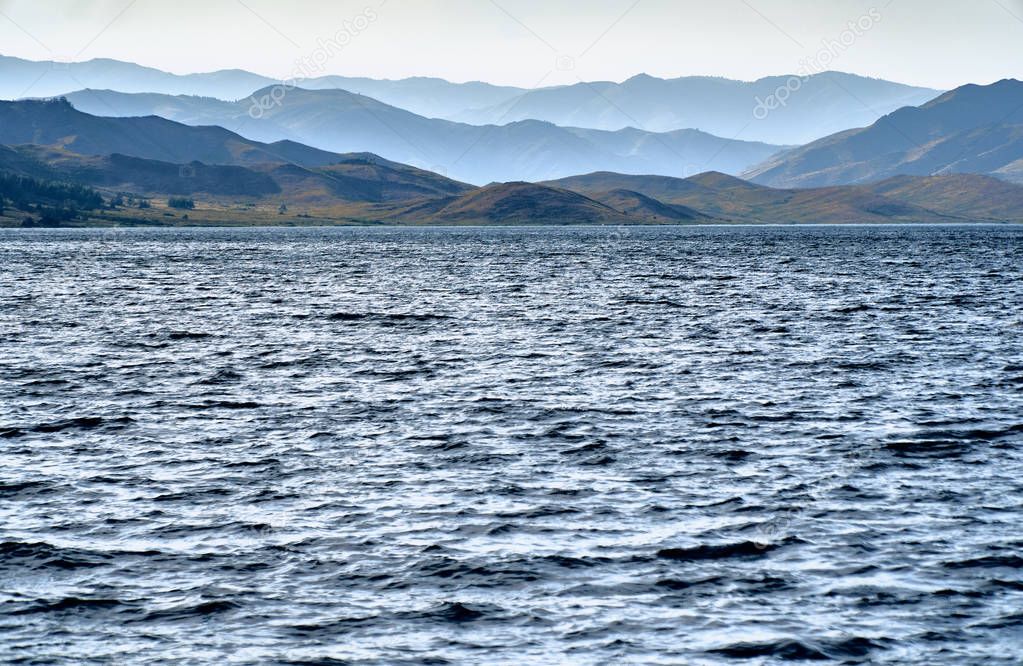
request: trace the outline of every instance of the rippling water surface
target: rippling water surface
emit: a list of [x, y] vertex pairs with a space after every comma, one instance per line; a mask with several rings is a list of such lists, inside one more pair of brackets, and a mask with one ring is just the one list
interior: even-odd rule
[[1023, 228], [847, 228], [52, 230], [0, 232], [0, 659], [6, 663], [139, 663], [771, 664], [800, 659], [879, 663], [1016, 664], [1023, 651]]

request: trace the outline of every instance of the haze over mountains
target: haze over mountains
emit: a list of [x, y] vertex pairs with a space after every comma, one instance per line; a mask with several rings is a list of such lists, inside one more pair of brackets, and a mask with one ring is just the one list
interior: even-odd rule
[[[802, 144], [848, 128], [869, 125], [881, 116], [904, 106], [922, 104], [940, 95], [939, 91], [835, 72], [826, 72], [803, 79], [783, 75], [747, 82], [711, 77], [657, 78], [641, 74], [622, 83], [598, 82], [527, 90], [476, 82], [458, 83], [423, 77], [392, 81], [352, 77], [326, 76], [301, 80], [301, 87], [312, 90], [339, 89], [363, 95], [418, 115], [481, 125], [501, 125], [522, 120], [541, 120], [564, 126], [615, 131], [629, 126], [654, 133], [693, 128], [722, 137], [782, 145]], [[94, 60], [82, 63], [35, 62], [0, 56], [0, 98], [52, 97], [84, 89], [213, 97], [230, 102], [251, 96], [254, 91], [281, 83], [274, 79], [238, 69], [202, 74], [178, 75], [115, 60]], [[768, 103], [773, 95], [781, 101], [769, 114], [754, 114], [761, 102]]]
[[371, 152], [392, 160], [444, 173], [456, 179], [479, 184], [520, 180], [535, 181], [601, 170], [686, 176], [714, 169], [735, 175], [783, 150], [781, 146], [723, 139], [691, 129], [659, 134], [630, 129], [614, 132], [561, 127], [532, 119], [500, 126], [478, 126], [426, 118], [345, 90], [290, 90], [277, 98], [273, 87], [256, 92], [252, 99], [230, 102], [204, 98], [84, 90], [67, 96], [75, 107], [92, 115], [119, 116], [156, 115], [191, 125], [219, 125], [261, 142], [292, 140], [333, 152]]
[[[52, 97], [82, 89], [115, 90], [128, 93], [149, 93], [209, 97], [232, 101], [248, 97], [255, 91], [270, 86], [280, 84], [280, 80], [241, 70], [224, 70], [215, 72], [178, 75], [130, 63], [108, 59], [98, 59], [77, 63], [62, 63], [50, 61], [32, 61], [0, 55], [0, 99], [12, 100], [24, 97]], [[375, 98], [380, 101], [429, 117], [450, 117], [471, 109], [497, 105], [525, 92], [525, 89], [493, 85], [481, 82], [453, 83], [438, 78], [418, 77], [394, 81], [358, 77], [324, 76], [302, 79], [302, 87], [309, 89], [341, 89]]]
[[209, 73], [177, 75], [131, 63], [108, 59], [98, 59], [77, 63], [64, 63], [49, 61], [32, 61], [0, 55], [0, 99], [12, 100], [27, 97], [52, 97], [83, 88], [115, 89], [126, 92], [154, 92], [170, 94], [184, 94], [236, 99], [249, 95], [252, 91], [274, 83], [272, 79], [240, 70], [227, 70]]
[[1023, 183], [1023, 81], [1005, 80], [988, 86], [968, 85], [945, 94], [918, 108], [904, 108], [883, 118], [866, 128], [848, 130], [780, 155], [745, 174], [756, 182], [779, 187], [806, 187], [873, 182], [897, 175], [928, 175], [938, 173], [981, 173]]
[[[681, 128], [694, 128], [722, 137], [782, 144], [802, 144], [848, 128], [868, 125], [883, 115], [902, 107], [922, 104], [940, 95], [939, 91], [836, 72], [824, 72], [801, 80], [797, 77], [781, 76], [745, 82], [709, 77], [689, 77], [666, 80], [641, 74], [622, 83], [598, 82], [529, 91], [494, 107], [459, 114], [455, 119], [478, 124], [535, 119], [562, 125], [611, 130], [632, 127], [658, 132]], [[757, 111], [762, 102], [776, 108]]]

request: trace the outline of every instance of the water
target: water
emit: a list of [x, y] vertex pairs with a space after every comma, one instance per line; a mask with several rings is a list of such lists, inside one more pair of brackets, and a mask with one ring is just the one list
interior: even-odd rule
[[766, 664], [813, 658], [836, 663], [1016, 664], [1023, 654], [1023, 229], [1010, 227], [451, 229], [2, 231], [0, 246], [0, 661], [7, 663], [167, 664], [171, 663]]

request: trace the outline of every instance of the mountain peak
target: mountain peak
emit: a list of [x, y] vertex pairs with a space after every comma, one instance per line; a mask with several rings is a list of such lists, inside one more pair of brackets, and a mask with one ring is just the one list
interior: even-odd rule
[[645, 83], [662, 82], [665, 80], [645, 73], [640, 73], [626, 80], [623, 85], [635, 83]]
[[715, 189], [734, 188], [754, 189], [758, 187], [746, 181], [736, 177], [716, 171], [708, 171], [685, 179], [689, 182]]

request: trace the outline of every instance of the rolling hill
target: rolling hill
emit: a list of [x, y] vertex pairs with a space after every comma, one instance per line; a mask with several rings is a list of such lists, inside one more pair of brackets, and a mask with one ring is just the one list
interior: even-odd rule
[[614, 132], [561, 127], [545, 122], [527, 120], [506, 125], [478, 126], [426, 118], [364, 96], [341, 90], [290, 90], [278, 103], [274, 101], [275, 88], [267, 88], [240, 102], [148, 94], [142, 95], [86, 90], [66, 96], [77, 109], [100, 116], [158, 115], [186, 124], [224, 126], [263, 143], [291, 140], [334, 152], [371, 152], [399, 162], [445, 173], [458, 180], [480, 184], [521, 180], [534, 181], [605, 169], [634, 173], [660, 173], [683, 176], [711, 169], [737, 174], [782, 150], [782, 146], [727, 140], [694, 130], [682, 130], [660, 134], [631, 129]]
[[639, 193], [665, 204], [687, 207], [722, 221], [785, 224], [798, 223], [829, 224], [870, 223], [938, 223], [992, 221], [1023, 222], [1023, 187], [982, 176], [942, 176], [926, 178], [901, 178], [865, 186], [828, 187], [808, 189], [776, 189], [755, 184], [720, 173], [707, 173], [686, 179], [634, 176], [611, 173], [596, 173], [544, 183], [550, 186], [571, 190], [603, 202], [608, 193], [623, 189]]
[[780, 187], [812, 187], [875, 182], [899, 175], [927, 176], [942, 173], [981, 173], [1023, 183], [1023, 81], [1004, 80], [988, 86], [968, 85], [950, 92], [920, 107], [902, 109], [883, 118], [866, 128], [845, 131], [782, 154], [747, 172], [745, 176], [758, 183]]
[[521, 182], [488, 185], [459, 196], [425, 201], [407, 206], [376, 210], [390, 221], [417, 224], [492, 224], [505, 225], [538, 224], [561, 225], [628, 224], [652, 221], [640, 216], [631, 216], [580, 194], [556, 188]]
[[[453, 119], [475, 124], [504, 123], [530, 119], [547, 121], [558, 125], [610, 130], [635, 127], [655, 133], [691, 127], [717, 136], [779, 144], [802, 144], [853, 127], [864, 126], [901, 107], [923, 104], [939, 95], [939, 91], [836, 72], [826, 72], [805, 78], [787, 76], [771, 77], [750, 82], [708, 77], [689, 77], [665, 80], [642, 74], [622, 83], [598, 82], [528, 91], [502, 104], [461, 114]], [[785, 102], [769, 113], [753, 111], [787, 86]]]

